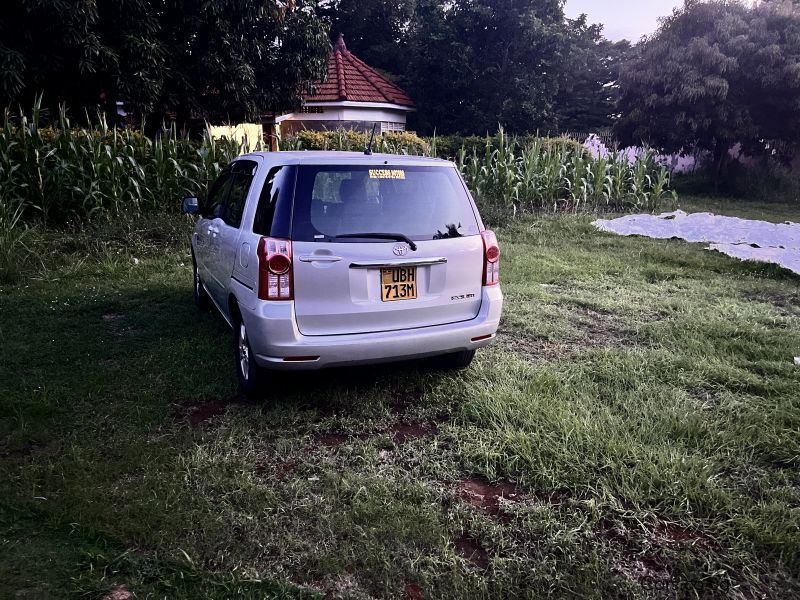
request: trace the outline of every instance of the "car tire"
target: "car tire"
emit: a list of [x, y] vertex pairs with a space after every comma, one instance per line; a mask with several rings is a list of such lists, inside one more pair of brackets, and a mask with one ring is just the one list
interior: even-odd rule
[[196, 261], [193, 260], [193, 276], [194, 298], [194, 302], [198, 309], [205, 311], [209, 309], [210, 304], [208, 295], [203, 285], [197, 266]]
[[234, 313], [234, 353], [235, 365], [240, 391], [248, 398], [253, 398], [263, 392], [265, 380], [265, 370], [259, 367], [256, 363], [245, 324], [240, 315]]
[[469, 367], [475, 356], [477, 350], [464, 350], [445, 355], [441, 357], [441, 363], [443, 368], [447, 370], [462, 370]]

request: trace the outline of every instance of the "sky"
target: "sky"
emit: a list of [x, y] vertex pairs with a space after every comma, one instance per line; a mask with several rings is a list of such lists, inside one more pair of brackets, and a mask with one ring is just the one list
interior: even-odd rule
[[642, 36], [654, 32], [658, 26], [658, 17], [670, 15], [674, 7], [684, 4], [682, 0], [567, 0], [565, 10], [568, 17], [573, 18], [585, 12], [588, 16], [590, 23], [602, 23], [604, 27], [604, 35], [609, 39], [615, 41], [622, 39], [628, 39], [635, 43]]

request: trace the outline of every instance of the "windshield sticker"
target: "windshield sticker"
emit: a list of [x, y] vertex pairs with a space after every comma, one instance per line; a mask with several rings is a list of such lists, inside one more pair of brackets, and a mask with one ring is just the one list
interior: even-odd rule
[[405, 180], [406, 178], [404, 170], [396, 169], [369, 169], [369, 175], [370, 179], [388, 179]]

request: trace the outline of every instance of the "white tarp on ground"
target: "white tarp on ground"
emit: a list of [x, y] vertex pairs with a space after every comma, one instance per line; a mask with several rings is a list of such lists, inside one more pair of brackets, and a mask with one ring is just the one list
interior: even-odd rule
[[707, 249], [721, 252], [739, 259], [775, 263], [800, 275], [800, 224], [789, 222], [778, 224], [757, 220], [748, 220], [705, 213], [688, 214], [680, 210], [658, 215], [630, 215], [611, 220], [598, 220], [593, 223], [599, 230], [627, 236], [636, 235], [660, 239], [678, 238], [691, 242], [701, 242], [710, 243]]

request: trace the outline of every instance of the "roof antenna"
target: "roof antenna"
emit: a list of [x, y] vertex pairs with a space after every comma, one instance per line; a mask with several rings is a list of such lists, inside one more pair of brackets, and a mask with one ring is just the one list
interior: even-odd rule
[[374, 140], [376, 128], [377, 127], [377, 123], [376, 121], [373, 125], [373, 126], [370, 139], [368, 144], [364, 152], [365, 155], [372, 155], [372, 148]]

